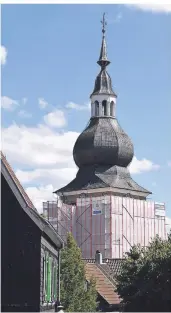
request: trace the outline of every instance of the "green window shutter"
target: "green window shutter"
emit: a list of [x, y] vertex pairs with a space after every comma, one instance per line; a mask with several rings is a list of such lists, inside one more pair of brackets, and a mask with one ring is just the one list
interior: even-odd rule
[[44, 254], [43, 261], [43, 303], [45, 301], [46, 295], [46, 290], [45, 286], [46, 280], [46, 258]]
[[51, 278], [51, 299], [53, 302], [54, 298], [54, 287], [53, 289], [54, 285], [53, 287], [54, 281], [54, 264], [52, 259], [51, 267], [52, 271]]
[[45, 255], [45, 286], [44, 284], [45, 290], [45, 301], [47, 301], [47, 255]]
[[45, 262], [45, 300], [47, 303], [48, 299], [48, 294], [47, 296], [48, 290], [48, 256], [46, 253]]
[[55, 263], [54, 268], [54, 298], [56, 301], [57, 297], [57, 266]]
[[47, 290], [47, 301], [50, 302], [51, 300], [51, 259], [49, 256], [48, 261], [48, 275]]

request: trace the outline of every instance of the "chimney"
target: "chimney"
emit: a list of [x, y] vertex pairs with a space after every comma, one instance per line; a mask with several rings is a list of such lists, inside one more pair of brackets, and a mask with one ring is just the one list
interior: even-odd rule
[[95, 262], [98, 264], [102, 264], [103, 263], [102, 260], [102, 252], [101, 254], [99, 250], [97, 250], [95, 256]]

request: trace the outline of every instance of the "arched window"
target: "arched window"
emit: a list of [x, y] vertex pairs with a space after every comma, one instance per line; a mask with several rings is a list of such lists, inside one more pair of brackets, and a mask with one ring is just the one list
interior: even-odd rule
[[94, 105], [95, 103], [95, 116], [99, 116], [99, 102], [97, 101], [95, 101]]
[[107, 114], [107, 102], [108, 101], [104, 100], [102, 102], [102, 116], [106, 116]]
[[114, 114], [114, 103], [115, 102], [111, 101], [110, 106], [110, 116], [113, 116]]

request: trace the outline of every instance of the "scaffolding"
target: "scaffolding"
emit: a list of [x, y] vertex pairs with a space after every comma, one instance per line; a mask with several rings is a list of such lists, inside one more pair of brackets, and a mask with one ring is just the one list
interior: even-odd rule
[[64, 203], [59, 199], [55, 202], [49, 202], [43, 203], [43, 211], [45, 215], [55, 228], [65, 242], [68, 234], [66, 233], [71, 232], [82, 252], [83, 258], [94, 258], [96, 250], [99, 250], [102, 254], [104, 258], [122, 258], [130, 249], [134, 244], [139, 244], [144, 247], [148, 246], [149, 242], [158, 234], [162, 239], [166, 239], [165, 206], [163, 203], [156, 203], [152, 201], [148, 201], [130, 198], [131, 197], [122, 197], [111, 195], [104, 195], [97, 197], [88, 197], [86, 196], [77, 198], [75, 205], [69, 205]]

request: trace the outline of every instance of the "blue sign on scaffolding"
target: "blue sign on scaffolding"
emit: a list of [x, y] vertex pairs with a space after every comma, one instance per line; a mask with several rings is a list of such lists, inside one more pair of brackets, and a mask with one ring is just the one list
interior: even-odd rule
[[102, 214], [102, 210], [93, 210], [92, 214], [95, 215], [97, 215]]

